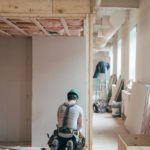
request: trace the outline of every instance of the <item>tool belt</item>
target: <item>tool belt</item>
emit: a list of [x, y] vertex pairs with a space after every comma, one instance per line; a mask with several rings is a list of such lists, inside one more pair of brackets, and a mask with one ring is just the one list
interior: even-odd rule
[[59, 127], [61, 128], [57, 129], [59, 130], [59, 132], [68, 134], [67, 133], [69, 134], [72, 133], [72, 130], [68, 128]]
[[59, 130], [58, 128], [59, 133], [71, 134], [78, 135], [79, 131], [72, 129], [60, 127]]
[[49, 138], [48, 143], [49, 147], [53, 146], [52, 145], [53, 140], [56, 139], [61, 140], [58, 138], [66, 138], [64, 139], [72, 138], [72, 139], [76, 145], [76, 147], [80, 148], [79, 149], [84, 147], [85, 145], [85, 139], [84, 137], [79, 131], [67, 128], [62, 128], [64, 127], [60, 128], [59, 128], [55, 130], [54, 131], [53, 135]]

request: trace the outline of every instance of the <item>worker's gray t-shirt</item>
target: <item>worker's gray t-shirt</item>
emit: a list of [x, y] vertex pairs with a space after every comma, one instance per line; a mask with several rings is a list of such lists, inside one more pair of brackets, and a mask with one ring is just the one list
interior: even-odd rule
[[[79, 105], [75, 104], [73, 105], [75, 106], [70, 107], [69, 110], [68, 118], [67, 123], [67, 127], [75, 130], [80, 130], [82, 127], [83, 111], [81, 107]], [[57, 113], [58, 117], [58, 126], [61, 127], [63, 126], [63, 122], [66, 110], [66, 109], [67, 108], [64, 104], [60, 106], [58, 110], [58, 115]]]

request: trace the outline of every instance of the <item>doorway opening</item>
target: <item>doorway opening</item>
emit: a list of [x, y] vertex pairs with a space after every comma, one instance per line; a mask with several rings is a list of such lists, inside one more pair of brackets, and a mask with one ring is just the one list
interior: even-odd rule
[[[116, 83], [117, 79], [117, 77], [111, 74], [112, 70], [111, 66], [113, 65], [112, 62], [113, 57], [112, 52], [112, 47], [111, 47], [106, 51], [100, 51], [93, 54], [93, 97], [92, 101], [93, 105], [93, 120], [92, 124], [93, 128], [93, 150], [97, 150], [101, 149], [106, 150], [116, 150], [118, 145], [118, 134], [125, 133], [127, 132], [124, 127], [123, 122], [124, 124], [124, 120], [120, 117], [120, 115], [116, 117], [111, 110], [109, 104], [111, 97], [110, 92], [112, 85], [112, 83]], [[106, 65], [105, 71], [103, 71], [102, 66], [102, 65]], [[98, 73], [97, 77], [96, 75], [97, 71]]]

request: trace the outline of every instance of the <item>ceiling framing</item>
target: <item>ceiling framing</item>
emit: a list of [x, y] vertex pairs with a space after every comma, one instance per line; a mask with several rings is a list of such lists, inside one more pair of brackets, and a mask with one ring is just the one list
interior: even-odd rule
[[72, 36], [83, 36], [84, 34], [84, 18], [85, 20], [87, 14], [93, 13], [94, 8], [93, 5], [93, 1], [95, 0], [78, 0], [78, 2], [74, 0], [20, 0], [1, 0], [0, 3], [0, 36], [10, 36], [8, 37], [26, 36], [28, 37], [36, 35], [51, 36], [51, 35]]
[[58, 18], [31, 18], [27, 17], [23, 18], [18, 17], [16, 18], [12, 18], [0, 17], [0, 36], [9, 36], [13, 37], [18, 36], [28, 36], [28, 37], [36, 35], [49, 36], [53, 35], [72, 36], [83, 36], [84, 18], [62, 18], [64, 17]]
[[[76, 0], [78, 1], [72, 0], [0, 0], [0, 36], [7, 36], [11, 37], [24, 36], [30, 37], [35, 35], [50, 36], [54, 35], [69, 36], [84, 36], [86, 31], [85, 31], [85, 21], [87, 14], [96, 14], [96, 24], [94, 27], [94, 31], [99, 28], [103, 30], [102, 32], [104, 33], [107, 28], [110, 32], [110, 26], [102, 25], [105, 21], [108, 22], [110, 17], [114, 11], [108, 11], [108, 9], [117, 8], [123, 9], [128, 8], [137, 8], [139, 5], [139, 0], [125, 0]], [[100, 31], [96, 31], [97, 34]]]

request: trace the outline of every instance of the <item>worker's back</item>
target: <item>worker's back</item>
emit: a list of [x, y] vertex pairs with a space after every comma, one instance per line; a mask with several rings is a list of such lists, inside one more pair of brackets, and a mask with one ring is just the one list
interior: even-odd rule
[[67, 118], [66, 127], [72, 129], [77, 130], [81, 128], [82, 119], [83, 115], [83, 111], [81, 107], [79, 105], [75, 104], [71, 105], [73, 104], [64, 103], [66, 104], [61, 105], [58, 110], [58, 125], [59, 127], [63, 127], [64, 119], [66, 112], [67, 107], [70, 106], [69, 108], [69, 112]]

